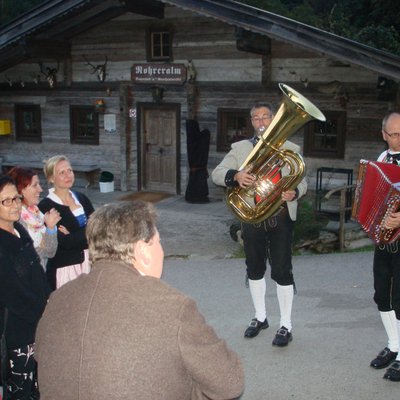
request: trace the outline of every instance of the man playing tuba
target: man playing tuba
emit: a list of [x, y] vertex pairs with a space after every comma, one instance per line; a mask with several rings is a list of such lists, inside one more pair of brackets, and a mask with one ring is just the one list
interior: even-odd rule
[[[247, 270], [247, 278], [255, 311], [255, 316], [251, 321], [244, 334], [245, 338], [252, 338], [258, 335], [259, 331], [269, 326], [266, 314], [265, 300], [266, 290], [265, 274], [268, 258], [271, 270], [271, 278], [276, 282], [278, 299], [280, 311], [280, 326], [273, 340], [272, 344], [276, 346], [287, 346], [292, 339], [292, 328], [291, 315], [294, 292], [294, 280], [292, 270], [292, 246], [293, 228], [297, 213], [297, 200], [305, 194], [307, 189], [307, 181], [303, 178], [294, 190], [286, 190], [281, 193], [282, 207], [271, 216], [258, 223], [252, 223], [242, 222], [241, 232], [243, 241]], [[212, 173], [212, 179], [215, 184], [230, 188], [235, 187], [248, 188], [254, 185], [256, 178], [253, 174], [249, 173], [249, 168], [239, 170], [273, 119], [274, 113], [271, 104], [259, 102], [250, 109], [251, 120], [255, 133], [253, 138], [234, 143], [230, 151]], [[300, 147], [287, 140], [282, 144], [281, 149], [289, 150], [299, 153]], [[289, 175], [289, 169], [286, 165], [281, 170], [272, 172], [273, 179], [279, 180], [282, 176]], [[254, 196], [255, 202], [263, 200]]]

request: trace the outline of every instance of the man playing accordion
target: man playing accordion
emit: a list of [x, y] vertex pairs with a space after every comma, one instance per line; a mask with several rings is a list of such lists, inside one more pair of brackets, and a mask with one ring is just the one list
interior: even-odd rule
[[[383, 377], [393, 381], [400, 381], [400, 354], [399, 350], [400, 334], [400, 241], [398, 240], [388, 244], [378, 244], [375, 248], [373, 264], [374, 286], [374, 300], [377, 305], [385, 329], [388, 337], [388, 344], [370, 364], [372, 368], [379, 369], [389, 367]], [[388, 149], [381, 153], [377, 161], [382, 162], [393, 163], [400, 166], [400, 112], [391, 112], [384, 117], [382, 124], [382, 130], [383, 140], [387, 142]], [[396, 229], [400, 228], [400, 213], [398, 209], [397, 212], [392, 212], [385, 220], [384, 224], [386, 229]]]

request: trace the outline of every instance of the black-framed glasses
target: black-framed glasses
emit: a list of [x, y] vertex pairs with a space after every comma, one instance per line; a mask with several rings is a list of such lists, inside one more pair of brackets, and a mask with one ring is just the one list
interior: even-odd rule
[[7, 198], [3, 200], [0, 201], [2, 205], [6, 207], [10, 207], [13, 203], [14, 201], [16, 204], [20, 204], [22, 202], [23, 198], [23, 196], [18, 195], [12, 198]]
[[396, 139], [400, 137], [400, 132], [395, 132], [391, 133], [387, 132], [384, 128], [383, 130], [385, 134], [386, 134], [391, 138], [396, 138]]

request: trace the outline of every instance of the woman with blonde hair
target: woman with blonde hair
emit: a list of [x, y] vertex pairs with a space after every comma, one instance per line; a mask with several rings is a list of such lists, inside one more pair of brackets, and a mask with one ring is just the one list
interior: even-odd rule
[[59, 224], [66, 228], [69, 234], [58, 232], [58, 247], [55, 256], [48, 261], [47, 269], [50, 285], [53, 289], [58, 288], [69, 281], [74, 279], [82, 273], [88, 273], [90, 269], [88, 257], [88, 247], [85, 235], [87, 220], [94, 210], [92, 203], [83, 193], [71, 190], [75, 182], [74, 173], [67, 157], [63, 155], [57, 155], [50, 158], [45, 162], [44, 171], [47, 180], [52, 186], [47, 197], [40, 201], [39, 208], [44, 214], [53, 208], [58, 211], [61, 217]]

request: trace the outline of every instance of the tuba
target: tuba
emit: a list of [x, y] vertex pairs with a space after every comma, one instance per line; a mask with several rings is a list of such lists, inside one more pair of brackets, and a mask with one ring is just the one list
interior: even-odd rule
[[[227, 189], [227, 202], [228, 206], [238, 219], [247, 223], [258, 223], [278, 212], [283, 203], [281, 196], [282, 192], [295, 189], [305, 174], [305, 167], [302, 157], [290, 149], [279, 149], [285, 141], [305, 124], [314, 119], [324, 122], [326, 118], [316, 106], [295, 90], [280, 82], [279, 87], [284, 96], [283, 100], [274, 118], [268, 128], [261, 134], [260, 139], [239, 170], [246, 170], [256, 178], [253, 185], [245, 188], [237, 187]], [[282, 176], [281, 171], [286, 165], [289, 170], [289, 175]]]

